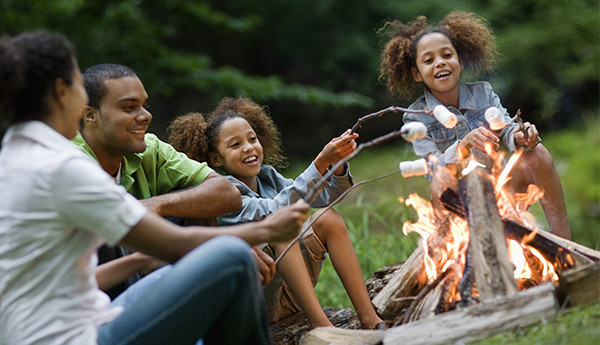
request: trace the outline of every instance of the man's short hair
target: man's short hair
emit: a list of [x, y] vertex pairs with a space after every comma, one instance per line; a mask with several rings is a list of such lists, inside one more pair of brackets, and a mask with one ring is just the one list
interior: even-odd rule
[[105, 63], [107, 64], [99, 64], [88, 67], [82, 74], [84, 81], [84, 85], [89, 98], [88, 105], [99, 110], [101, 102], [106, 95], [108, 90], [105, 84], [106, 80], [123, 78], [126, 77], [137, 77], [136, 73], [129, 67], [122, 65]]

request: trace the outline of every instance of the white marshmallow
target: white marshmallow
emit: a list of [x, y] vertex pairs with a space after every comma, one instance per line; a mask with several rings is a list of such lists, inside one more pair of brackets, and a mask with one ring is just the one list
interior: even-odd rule
[[417, 159], [419, 160], [399, 162], [399, 168], [403, 177], [422, 176], [428, 173], [428, 167], [425, 159]]
[[413, 121], [406, 124], [402, 126], [401, 130], [402, 134], [401, 135], [406, 141], [411, 142], [417, 139], [424, 139], [427, 133], [427, 129], [425, 125], [421, 122], [417, 121]]
[[494, 131], [502, 129], [507, 125], [504, 121], [504, 116], [502, 112], [496, 107], [489, 107], [485, 112], [485, 118], [488, 123], [489, 123], [490, 127], [490, 129], [494, 130]]
[[436, 119], [445, 127], [448, 128], [453, 128], [455, 127], [457, 123], [457, 119], [456, 115], [448, 110], [445, 106], [441, 105], [437, 105], [433, 110], [433, 114]]

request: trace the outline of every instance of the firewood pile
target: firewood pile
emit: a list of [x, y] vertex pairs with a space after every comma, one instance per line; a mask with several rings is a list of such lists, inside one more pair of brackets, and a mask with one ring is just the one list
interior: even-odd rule
[[[413, 195], [410, 204], [419, 206], [419, 222], [405, 225], [404, 231], [418, 231], [423, 237], [421, 244], [404, 263], [380, 269], [366, 282], [373, 305], [388, 327], [387, 331], [367, 331], [355, 329], [356, 322], [342, 325], [335, 329], [321, 328], [297, 333], [286, 341], [275, 341], [276, 344], [443, 344], [478, 340], [555, 317], [560, 308], [598, 301], [600, 289], [600, 252], [588, 248], [531, 226], [526, 219], [519, 218], [519, 207], [513, 207], [501, 201], [505, 197], [496, 186], [502, 182], [502, 174], [494, 168], [494, 162], [477, 159], [479, 163], [468, 169], [457, 170], [458, 190], [446, 189], [440, 200], [446, 211], [442, 215], [435, 213], [429, 203]], [[524, 197], [531, 202], [536, 198]]]

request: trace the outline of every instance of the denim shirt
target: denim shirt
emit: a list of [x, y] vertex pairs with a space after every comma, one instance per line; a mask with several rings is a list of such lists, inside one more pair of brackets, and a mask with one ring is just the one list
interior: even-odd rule
[[[446, 128], [431, 115], [423, 114], [404, 113], [403, 122], [419, 121], [425, 124], [428, 132], [426, 138], [413, 141], [413, 147], [416, 154], [428, 160], [434, 155], [441, 166], [458, 163], [457, 146], [459, 141], [471, 131], [481, 126], [490, 129], [488, 123], [485, 119], [485, 111], [492, 106], [497, 108], [504, 113], [505, 123], [511, 123], [510, 117], [505, 108], [501, 105], [499, 97], [495, 94], [491, 86], [487, 81], [468, 83], [459, 82], [459, 109], [452, 106], [446, 107], [457, 116], [457, 125], [450, 129]], [[426, 88], [425, 94], [417, 99], [408, 109], [425, 109], [433, 110], [435, 106], [443, 104]], [[514, 140], [511, 134], [518, 125], [514, 123], [499, 131], [492, 131], [502, 139], [508, 149], [512, 152], [516, 151]]]
[[[322, 176], [312, 162], [309, 167], [294, 180], [286, 178], [279, 173], [271, 166], [262, 164], [259, 174], [257, 175], [258, 193], [254, 192], [244, 183], [229, 175], [224, 176], [241, 191], [243, 207], [240, 211], [226, 214], [217, 218], [219, 225], [230, 225], [258, 220], [262, 219], [279, 208], [291, 204], [307, 195], [309, 191], [318, 183]], [[341, 176], [333, 176], [330, 180], [319, 187], [316, 198], [310, 205], [316, 208], [324, 207], [335, 200], [353, 185], [353, 179], [346, 164], [345, 173]]]

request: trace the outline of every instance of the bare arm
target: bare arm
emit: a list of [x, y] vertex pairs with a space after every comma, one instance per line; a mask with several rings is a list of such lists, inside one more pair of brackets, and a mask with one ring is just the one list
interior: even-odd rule
[[213, 218], [228, 213], [240, 210], [242, 206], [240, 191], [226, 179], [217, 173], [211, 172], [203, 182], [191, 188], [145, 199], [140, 201], [150, 210], [164, 217], [169, 216], [185, 218], [195, 218], [200, 219]]
[[137, 252], [130, 255], [116, 259], [100, 265], [96, 269], [96, 277], [100, 289], [105, 291], [116, 286], [124, 281], [137, 272], [147, 274], [162, 266], [164, 266], [166, 263], [152, 257]]
[[142, 219], [122, 240], [122, 244], [135, 250], [171, 263], [175, 262], [199, 245], [214, 237], [221, 235], [231, 235], [239, 237], [253, 246], [265, 242], [282, 242], [290, 240], [296, 236], [307, 217], [309, 205], [301, 200], [292, 205], [282, 208], [260, 221], [219, 228], [205, 227], [188, 227], [184, 229], [151, 212], [147, 213]]

